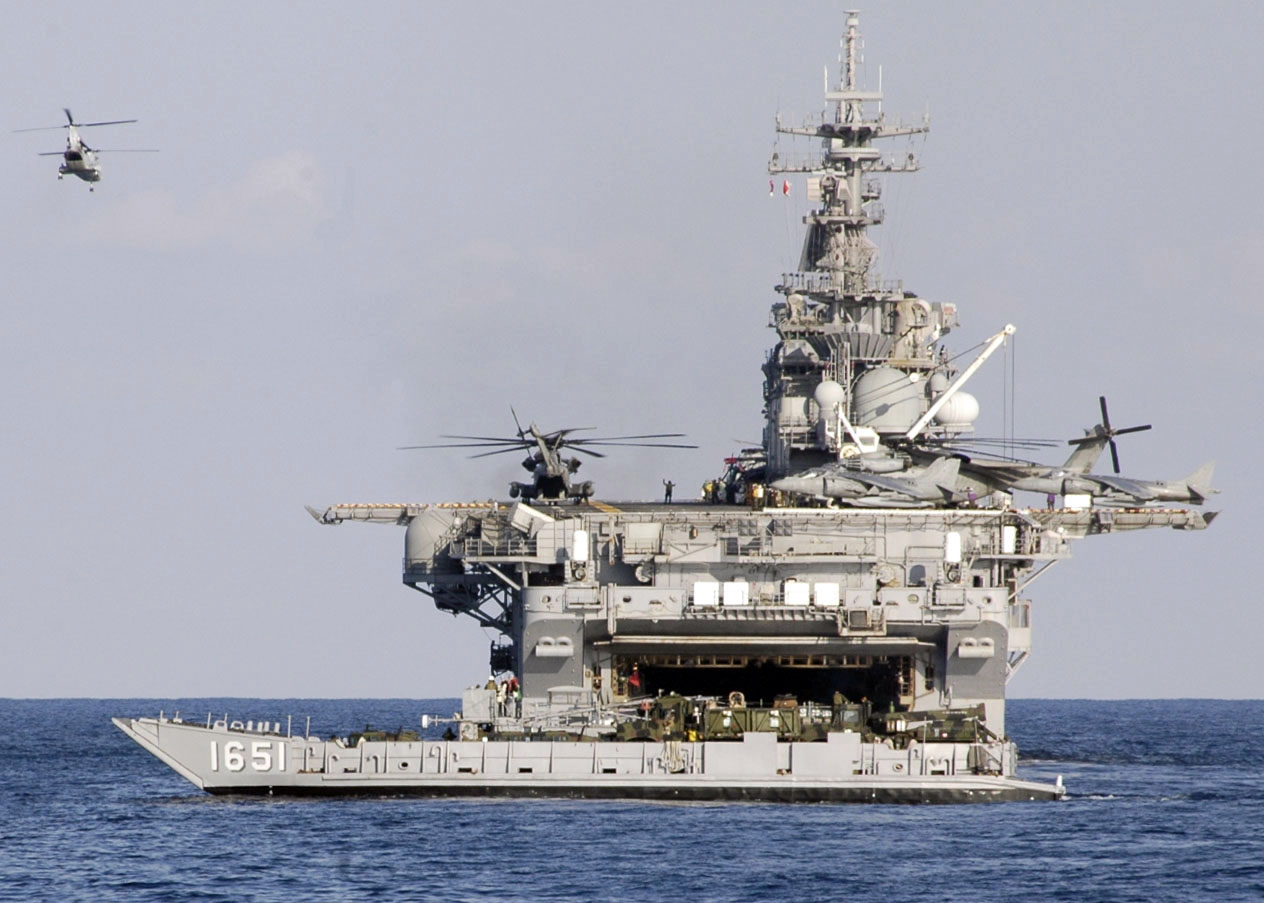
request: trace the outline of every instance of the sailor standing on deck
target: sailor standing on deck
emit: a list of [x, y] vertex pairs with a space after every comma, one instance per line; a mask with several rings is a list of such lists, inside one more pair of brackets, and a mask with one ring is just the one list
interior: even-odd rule
[[664, 503], [671, 503], [674, 486], [674, 482], [668, 479], [662, 481], [665, 488]]
[[514, 718], [521, 718], [521, 685], [516, 675], [511, 675], [507, 683], [507, 695], [514, 705]]

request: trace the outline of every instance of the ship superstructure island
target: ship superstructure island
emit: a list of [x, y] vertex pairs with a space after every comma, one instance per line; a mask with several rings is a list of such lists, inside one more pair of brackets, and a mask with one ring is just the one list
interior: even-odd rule
[[[420, 730], [318, 739], [288, 720], [234, 720], [228, 715], [114, 719], [120, 728], [199, 787], [210, 792], [336, 793], [925, 802], [1058, 799], [1063, 785], [1019, 778], [1017, 746], [1006, 734], [1005, 687], [1032, 650], [1030, 584], [1086, 537], [1142, 528], [1203, 529], [1215, 515], [1195, 508], [1212, 492], [1210, 464], [1183, 481], [1137, 480], [1120, 475], [1115, 436], [1147, 427], [1114, 428], [1101, 398], [1101, 423], [1076, 440], [1064, 464], [1048, 465], [974, 452], [971, 438], [980, 403], [963, 387], [1015, 330], [1007, 324], [967, 356], [952, 357], [943, 339], [958, 325], [958, 310], [878, 279], [869, 228], [882, 222], [881, 175], [916, 170], [914, 155], [889, 156], [876, 142], [925, 132], [929, 124], [888, 122], [878, 93], [857, 84], [858, 16], [849, 12], [836, 87], [826, 93], [827, 112], [801, 125], [777, 124], [778, 134], [820, 146], [810, 157], [773, 154], [768, 171], [805, 180], [811, 206], [798, 271], [782, 275], [770, 316], [778, 339], [763, 363], [765, 424], [762, 446], [731, 457], [695, 501], [599, 501], [594, 482], [573, 479], [580, 460], [565, 453], [678, 434], [581, 438], [517, 424], [515, 437], [464, 437], [498, 451], [526, 450], [531, 483], [514, 483], [505, 502], [335, 505], [312, 513], [325, 525], [359, 520], [405, 527], [403, 582], [446, 612], [466, 615], [499, 635], [490, 652], [491, 680], [464, 691], [460, 713], [421, 717]], [[1093, 472], [1108, 447], [1113, 473]]]

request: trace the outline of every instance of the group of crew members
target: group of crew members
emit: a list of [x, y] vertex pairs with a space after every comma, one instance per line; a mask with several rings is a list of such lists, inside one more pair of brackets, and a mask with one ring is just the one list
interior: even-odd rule
[[749, 505], [752, 509], [757, 510], [767, 507], [786, 507], [791, 504], [791, 495], [758, 482], [746, 483], [716, 479], [707, 481], [703, 484], [701, 493], [703, 501], [709, 504]]
[[492, 691], [496, 693], [497, 713], [498, 717], [509, 717], [512, 711], [512, 717], [521, 718], [522, 696], [521, 684], [516, 675], [511, 674], [508, 678], [497, 681], [494, 675], [489, 678], [485, 686], [486, 690]]

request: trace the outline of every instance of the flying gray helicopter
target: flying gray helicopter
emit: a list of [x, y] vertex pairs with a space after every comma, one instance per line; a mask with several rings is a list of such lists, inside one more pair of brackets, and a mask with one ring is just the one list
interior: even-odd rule
[[158, 152], [154, 149], [117, 149], [106, 151], [89, 147], [78, 132], [80, 128], [136, 123], [137, 119], [107, 121], [84, 123], [76, 123], [69, 108], [63, 108], [68, 124], [54, 126], [19, 129], [14, 132], [60, 129], [67, 129], [67, 143], [64, 151], [40, 152], [39, 156], [60, 156], [64, 159], [58, 170], [58, 180], [62, 179], [67, 174], [75, 176], [89, 184], [89, 192], [94, 190], [93, 185], [102, 179], [102, 167], [98, 164], [97, 154], [102, 152], [115, 153], [131, 153], [136, 152], [149, 153]]
[[454, 435], [445, 435], [440, 438], [471, 440], [467, 442], [400, 447], [403, 449], [442, 448], [488, 448], [492, 450], [469, 456], [476, 458], [516, 451], [527, 450], [528, 454], [521, 466], [533, 475], [531, 483], [510, 482], [509, 497], [530, 501], [537, 499], [548, 501], [574, 500], [578, 502], [594, 496], [593, 481], [577, 481], [572, 478], [583, 463], [578, 457], [563, 457], [561, 450], [568, 447], [579, 453], [599, 458], [606, 457], [603, 453], [591, 450], [591, 446], [621, 447], [698, 448], [694, 445], [669, 443], [629, 441], [646, 439], [679, 438], [685, 435], [678, 433], [569, 439], [569, 434], [593, 427], [572, 428], [543, 432], [533, 422], [524, 430], [513, 413], [517, 434], [516, 438]]

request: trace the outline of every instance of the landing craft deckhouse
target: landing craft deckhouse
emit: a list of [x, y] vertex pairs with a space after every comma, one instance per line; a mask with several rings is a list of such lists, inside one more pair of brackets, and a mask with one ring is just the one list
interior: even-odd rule
[[[404, 505], [342, 504], [312, 514], [325, 524], [362, 521], [405, 525], [404, 582], [447, 612], [466, 614], [501, 637], [491, 650], [491, 681], [465, 691], [456, 717], [421, 720], [422, 731], [321, 740], [285, 721], [115, 719], [119, 727], [202, 789], [213, 792], [356, 793], [864, 801], [967, 801], [1059, 798], [1064, 786], [1018, 779], [1016, 746], [1005, 734], [1005, 685], [1032, 649], [1029, 584], [1087, 535], [1156, 527], [1203, 529], [1214, 514], [1144, 504], [1168, 497], [1200, 503], [1210, 491], [1208, 469], [1176, 485], [1089, 474], [1096, 461], [1119, 433], [1104, 415], [1062, 468], [975, 455], [964, 447], [980, 405], [962, 387], [1015, 329], [1006, 325], [961, 369], [942, 341], [958, 323], [958, 309], [878, 278], [868, 227], [883, 220], [880, 175], [917, 169], [913, 155], [886, 156], [875, 141], [927, 131], [927, 122], [890, 122], [880, 111], [880, 95], [857, 84], [858, 18], [848, 15], [841, 75], [825, 114], [801, 125], [777, 124], [779, 134], [820, 142], [820, 154], [802, 160], [774, 153], [770, 173], [805, 177], [813, 204], [798, 270], [781, 276], [771, 317], [778, 339], [763, 365], [765, 425], [762, 446], [731, 458], [698, 502], [596, 502], [591, 483], [545, 484], [568, 431], [530, 431], [536, 482], [518, 485], [517, 501]], [[1035, 508], [1017, 507], [1012, 493], [1025, 487], [1051, 494]], [[529, 442], [520, 426], [517, 438], [486, 439], [515, 452]]]

